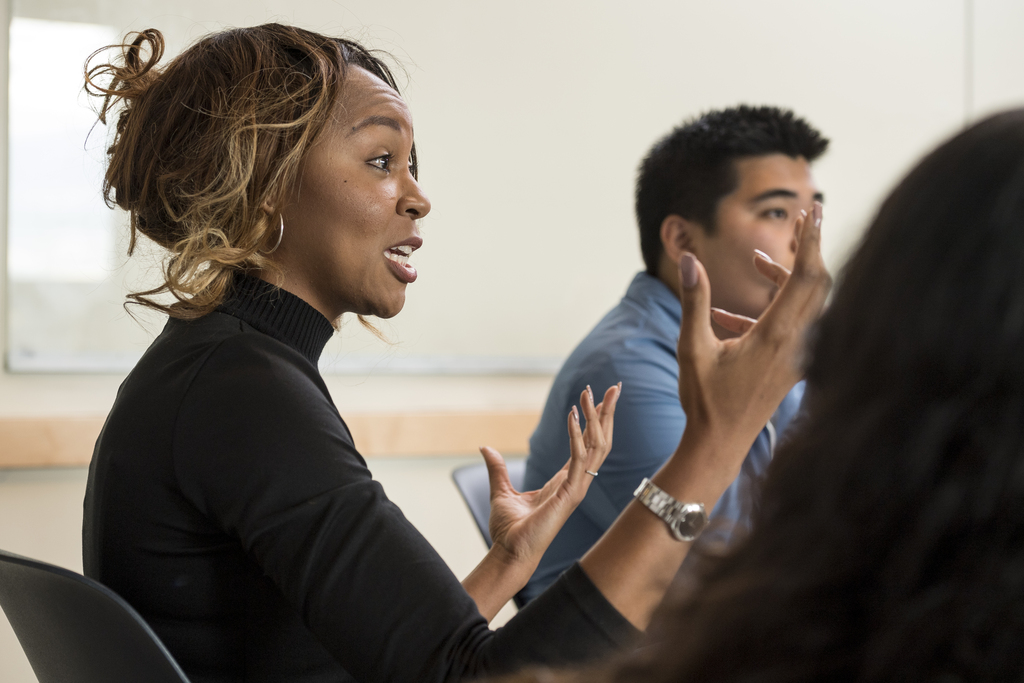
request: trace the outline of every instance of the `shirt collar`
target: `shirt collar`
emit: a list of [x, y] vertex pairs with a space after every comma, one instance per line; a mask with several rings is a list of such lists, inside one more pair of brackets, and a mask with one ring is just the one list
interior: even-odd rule
[[243, 320], [257, 330], [274, 338], [289, 346], [304, 356], [315, 366], [318, 362], [324, 347], [335, 331], [332, 323], [318, 311], [298, 297], [261, 279], [239, 273], [235, 278], [229, 296], [218, 310]]
[[660, 279], [645, 272], [639, 272], [634, 278], [628, 288], [625, 297], [643, 308], [648, 308], [653, 306], [668, 317], [668, 321], [675, 330], [677, 336], [682, 314], [681, 303], [677, 297]]

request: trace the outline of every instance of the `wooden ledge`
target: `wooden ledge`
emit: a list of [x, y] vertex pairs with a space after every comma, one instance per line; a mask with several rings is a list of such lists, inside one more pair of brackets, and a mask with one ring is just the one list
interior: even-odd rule
[[0, 418], [0, 467], [37, 467], [82, 466], [89, 464], [95, 441], [103, 424], [104, 417], [49, 418]]
[[426, 456], [479, 454], [479, 447], [485, 445], [493, 447], [506, 456], [519, 456], [528, 454], [528, 440], [540, 419], [539, 411], [518, 412], [371, 414], [355, 414], [345, 417], [358, 448], [366, 457], [422, 455]]
[[[492, 446], [507, 456], [520, 456], [528, 453], [528, 440], [539, 419], [539, 411], [493, 411], [488, 412], [379, 414], [352, 414], [345, 417], [360, 451], [365, 457], [386, 457], [447, 456], [476, 454], [480, 445]], [[95, 441], [104, 421], [103, 417], [47, 417], [43, 418], [0, 418], [0, 468], [77, 467], [89, 465]]]

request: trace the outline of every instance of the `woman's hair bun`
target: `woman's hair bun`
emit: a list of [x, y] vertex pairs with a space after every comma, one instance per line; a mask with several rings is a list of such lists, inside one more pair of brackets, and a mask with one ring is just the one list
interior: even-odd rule
[[[103, 98], [98, 115], [101, 122], [106, 123], [109, 111], [120, 102], [127, 102], [144, 92], [153, 79], [153, 70], [164, 55], [165, 41], [160, 31], [152, 27], [139, 32], [128, 34], [123, 43], [105, 46], [93, 52], [85, 62], [85, 89], [89, 94]], [[90, 66], [95, 59], [116, 49], [121, 53], [110, 62]]]

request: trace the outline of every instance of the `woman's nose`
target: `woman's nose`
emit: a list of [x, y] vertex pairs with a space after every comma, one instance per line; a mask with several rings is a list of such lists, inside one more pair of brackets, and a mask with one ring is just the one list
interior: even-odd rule
[[414, 219], [422, 218], [428, 214], [431, 208], [431, 202], [424, 193], [415, 179], [410, 178], [408, 187], [400, 200], [397, 208], [400, 214], [409, 216]]

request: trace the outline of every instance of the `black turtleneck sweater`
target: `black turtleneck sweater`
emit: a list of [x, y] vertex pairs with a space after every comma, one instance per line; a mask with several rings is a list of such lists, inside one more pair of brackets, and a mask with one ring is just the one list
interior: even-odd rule
[[330, 322], [300, 299], [259, 280], [239, 276], [232, 297], [217, 311], [193, 322], [171, 319], [122, 385], [95, 447], [86, 496], [83, 540], [85, 573], [113, 589], [134, 606], [154, 629], [194, 683], [238, 681], [442, 681], [510, 670], [524, 663], [565, 663], [595, 657], [629, 641], [636, 633], [576, 566], [503, 628], [492, 632], [445, 563], [373, 480], [318, 371], [316, 362], [333, 331]]

